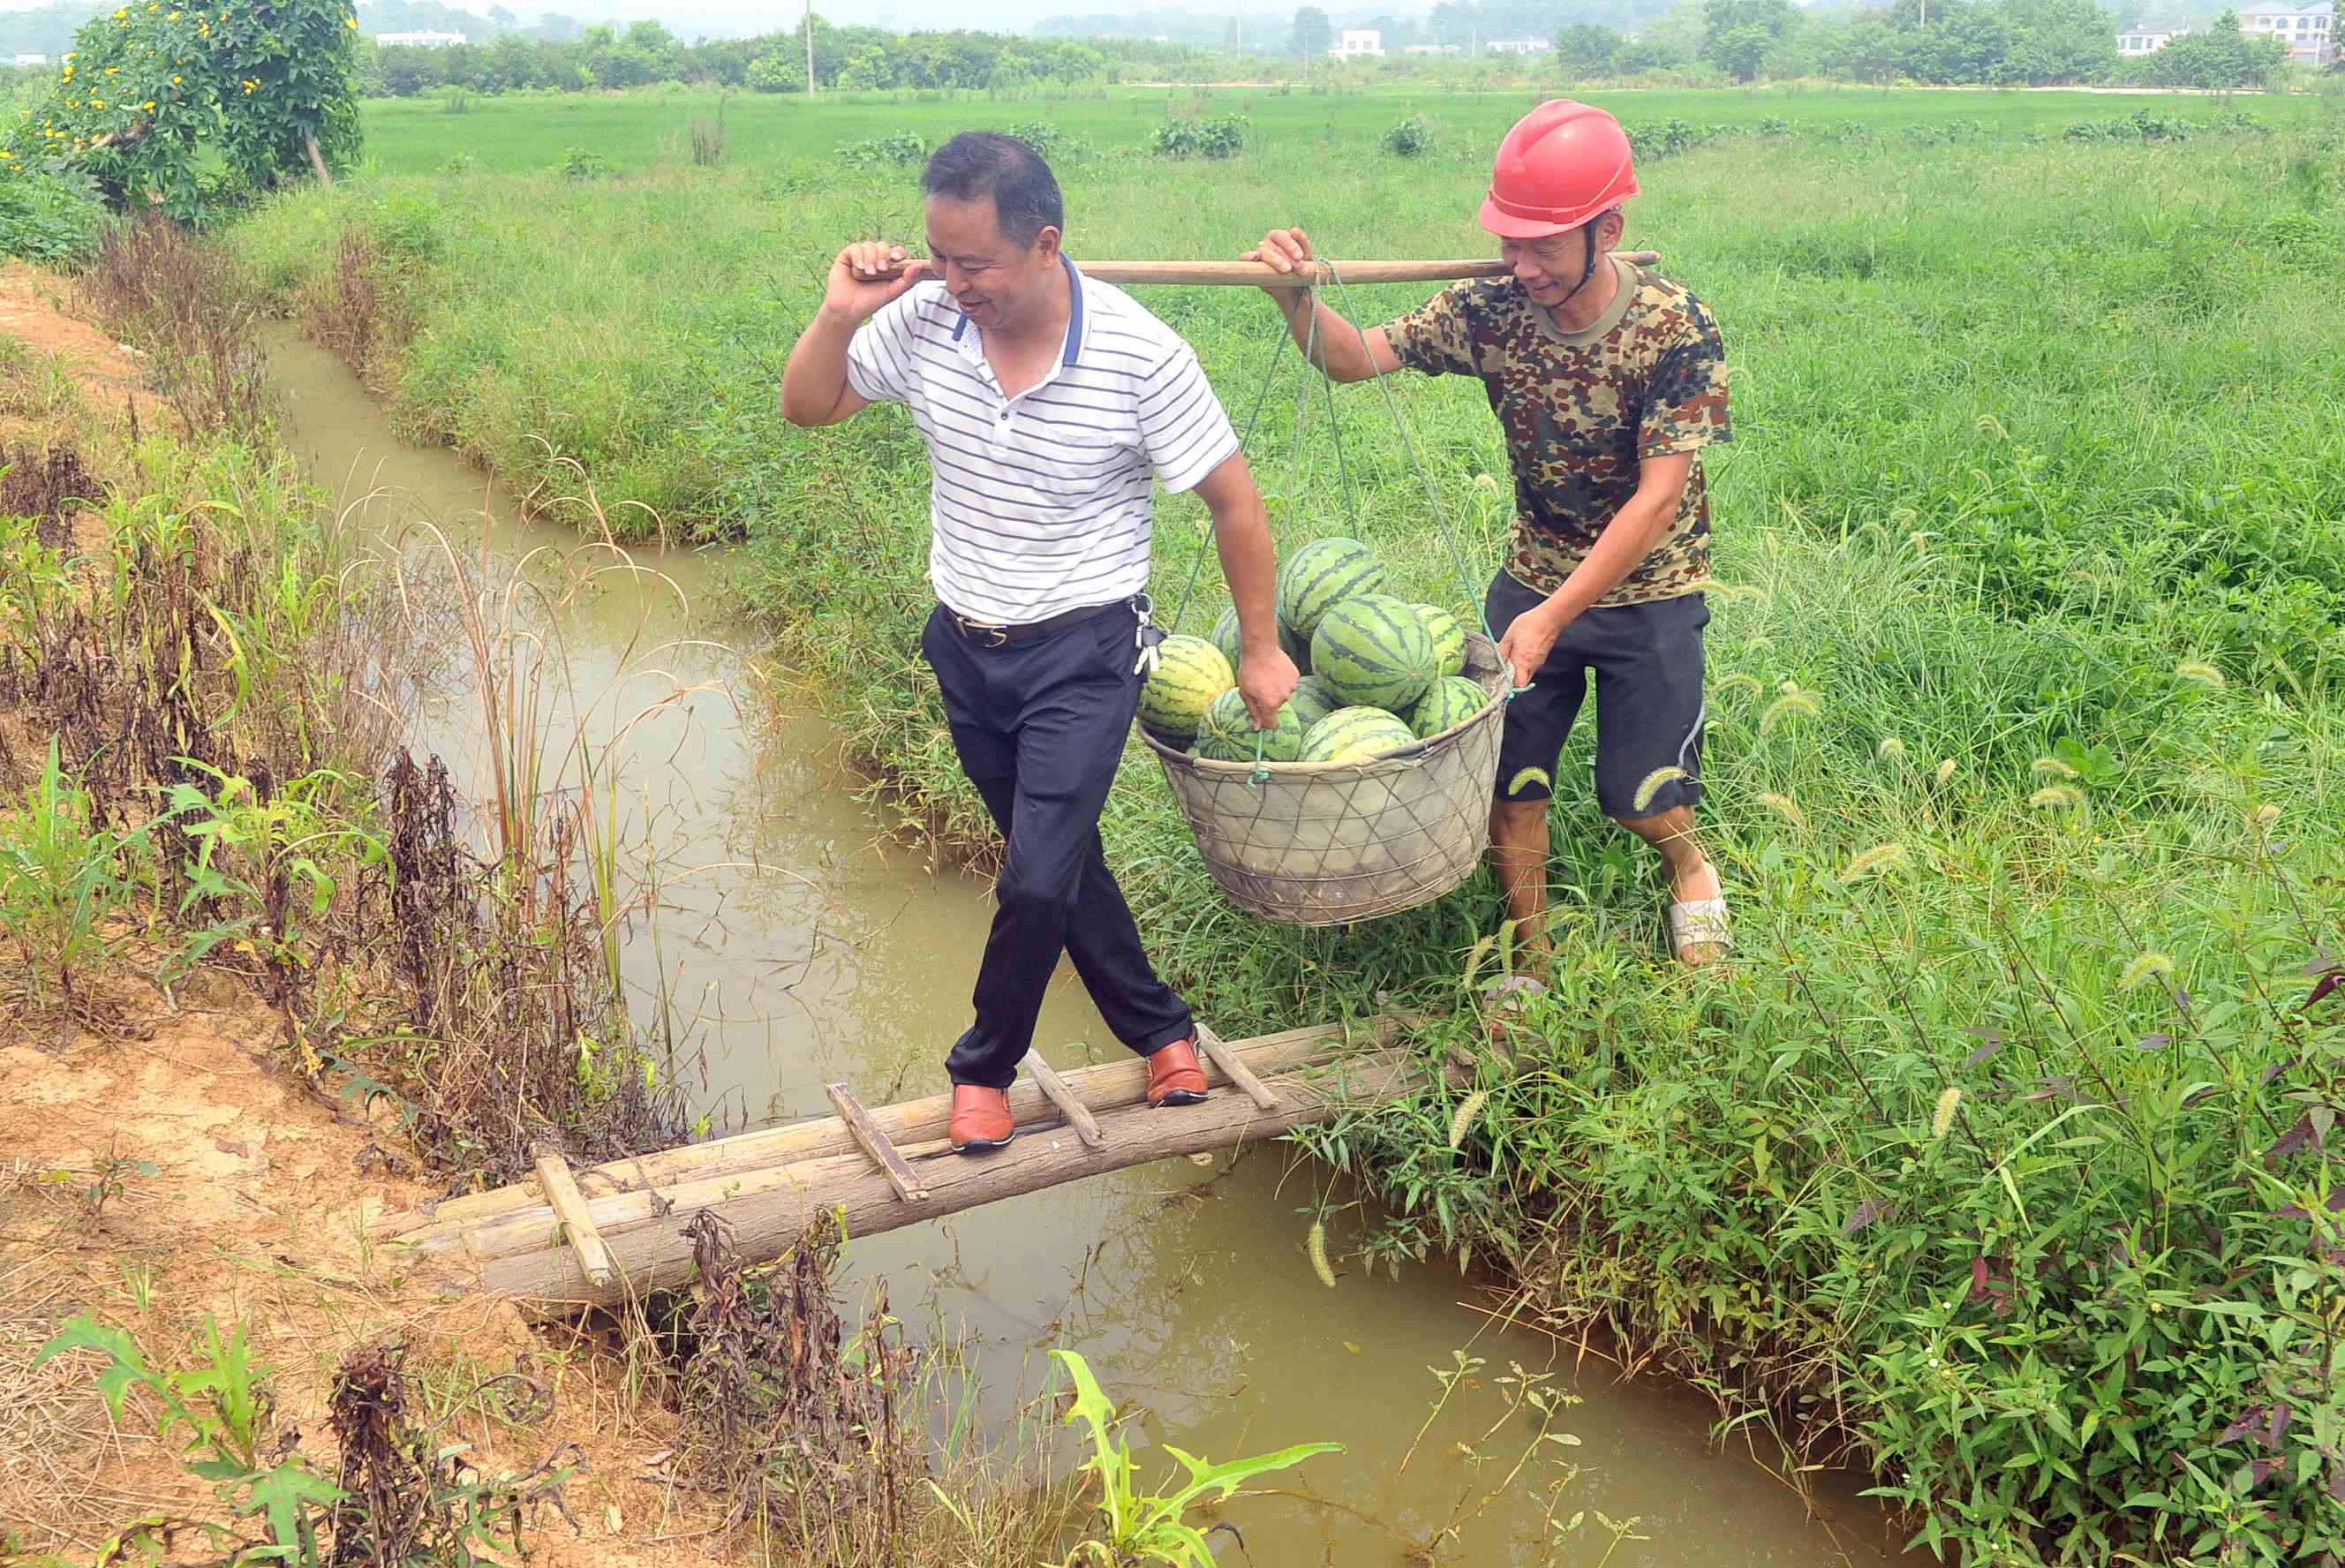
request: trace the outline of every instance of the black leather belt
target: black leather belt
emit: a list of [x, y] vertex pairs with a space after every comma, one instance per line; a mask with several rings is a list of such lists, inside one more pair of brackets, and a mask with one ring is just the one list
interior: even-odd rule
[[964, 640], [978, 647], [998, 649], [1027, 644], [1113, 611], [1129, 609], [1130, 600], [1075, 609], [1036, 622], [1018, 624], [999, 624], [978, 622], [961, 616], [948, 606], [942, 606], [946, 618]]

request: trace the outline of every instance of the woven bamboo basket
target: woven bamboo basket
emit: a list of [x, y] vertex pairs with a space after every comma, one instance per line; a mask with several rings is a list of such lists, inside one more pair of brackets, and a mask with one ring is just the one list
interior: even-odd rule
[[1231, 903], [1268, 920], [1301, 926], [1335, 925], [1380, 917], [1420, 906], [1456, 888], [1471, 874], [1486, 852], [1508, 677], [1493, 644], [1481, 632], [1468, 632], [1467, 674], [1482, 685], [1491, 700], [1463, 723], [1388, 756], [1362, 764], [1261, 764], [1223, 762], [1192, 756], [1139, 732], [1162, 765], [1213, 881]]

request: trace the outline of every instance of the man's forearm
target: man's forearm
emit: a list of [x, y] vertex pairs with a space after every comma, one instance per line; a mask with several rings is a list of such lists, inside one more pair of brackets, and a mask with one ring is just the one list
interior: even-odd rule
[[848, 387], [848, 355], [858, 323], [827, 310], [820, 310], [799, 337], [787, 361], [781, 393], [781, 410], [787, 420], [800, 426], [818, 425], [831, 420]]
[[1249, 485], [1245, 495], [1213, 513], [1217, 552], [1238, 614], [1242, 652], [1264, 652], [1278, 646], [1275, 604], [1275, 557], [1265, 510], [1258, 493]]
[[1567, 625], [1623, 582], [1648, 556], [1665, 531], [1677, 508], [1676, 497], [1635, 496], [1617, 512], [1572, 572], [1545, 603], [1559, 625]]

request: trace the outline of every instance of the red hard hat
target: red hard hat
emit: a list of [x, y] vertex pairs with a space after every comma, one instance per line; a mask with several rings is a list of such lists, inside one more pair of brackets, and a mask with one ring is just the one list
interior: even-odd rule
[[1490, 189], [1478, 215], [1482, 227], [1504, 238], [1537, 238], [1571, 229], [1639, 193], [1629, 139], [1615, 117], [1605, 110], [1571, 100], [1550, 100], [1523, 117], [1506, 135], [1496, 156]]

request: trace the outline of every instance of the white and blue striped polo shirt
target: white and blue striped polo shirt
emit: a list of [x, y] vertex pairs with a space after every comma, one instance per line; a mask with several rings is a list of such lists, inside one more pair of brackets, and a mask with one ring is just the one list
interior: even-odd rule
[[922, 281], [874, 316], [851, 339], [848, 370], [851, 389], [867, 400], [907, 403], [932, 459], [930, 582], [946, 607], [972, 621], [1028, 624], [1078, 607], [1112, 602], [1148, 586], [1153, 480], [1175, 493], [1193, 487], [1239, 448], [1233, 430], [1187, 343], [1119, 288], [1081, 277], [1070, 261], [1071, 309], [1063, 353], [1046, 379], [1013, 399], [1005, 399], [980, 345], [980, 332], [953, 304], [941, 280]]

